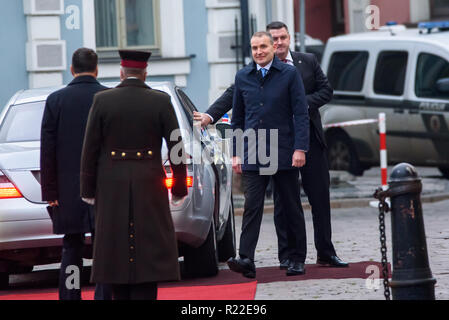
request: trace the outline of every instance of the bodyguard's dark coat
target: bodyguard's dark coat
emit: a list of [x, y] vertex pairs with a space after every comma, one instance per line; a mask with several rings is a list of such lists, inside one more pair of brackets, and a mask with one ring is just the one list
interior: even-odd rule
[[[82, 157], [81, 170], [81, 193], [83, 198], [96, 198], [96, 234], [93, 257], [92, 281], [97, 283], [120, 284], [132, 284], [175, 280], [179, 280], [178, 251], [174, 228], [168, 202], [168, 192], [164, 184], [165, 174], [162, 164], [161, 155], [162, 138], [166, 139], [169, 151], [180, 141], [170, 141], [170, 134], [179, 127], [169, 95], [150, 88], [138, 79], [127, 79], [116, 88], [96, 95], [89, 117]], [[175, 181], [172, 191], [174, 195], [183, 196], [187, 194], [185, 164], [171, 165]]]
[[311, 125], [311, 134], [315, 135], [322, 147], [326, 147], [326, 143], [319, 108], [331, 101], [333, 94], [333, 90], [327, 78], [323, 72], [314, 54], [307, 53], [291, 52], [294, 65], [301, 74], [306, 92], [307, 101], [309, 108], [309, 113]]
[[93, 216], [91, 208], [81, 200], [79, 193], [80, 185], [80, 160], [87, 119], [92, 103], [94, 95], [98, 92], [107, 89], [90, 76], [82, 76], [74, 79], [67, 87], [52, 94], [47, 99], [41, 129], [41, 185], [43, 201], [59, 200], [59, 211], [53, 215], [53, 230], [55, 234], [73, 234], [90, 232], [94, 226]]

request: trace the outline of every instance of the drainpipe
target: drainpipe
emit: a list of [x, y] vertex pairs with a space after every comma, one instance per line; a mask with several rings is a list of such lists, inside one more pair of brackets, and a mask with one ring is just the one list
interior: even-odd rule
[[244, 65], [246, 65], [251, 61], [250, 50], [250, 37], [249, 14], [249, 7], [248, 0], [240, 0], [241, 11], [242, 37], [242, 44], [241, 48], [242, 52], [242, 56]]
[[271, 23], [272, 21], [272, 4], [272, 0], [266, 0], [266, 20], [267, 24]]
[[306, 51], [305, 37], [306, 31], [306, 13], [305, 15], [306, 9], [305, 4], [305, 0], [301, 0], [300, 7], [300, 52], [305, 53]]

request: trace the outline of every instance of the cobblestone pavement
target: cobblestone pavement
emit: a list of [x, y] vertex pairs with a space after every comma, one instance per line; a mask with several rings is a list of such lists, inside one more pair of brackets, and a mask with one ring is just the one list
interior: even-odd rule
[[[332, 212], [333, 240], [338, 255], [347, 262], [380, 261], [380, 249], [378, 223], [378, 209], [369, 208], [335, 209]], [[258, 285], [256, 296], [256, 300], [286, 300], [295, 299], [318, 300], [350, 300], [354, 299], [367, 300], [384, 300], [382, 281], [378, 283], [379, 289], [367, 289], [366, 279], [353, 279], [335, 280], [323, 279], [321, 280], [311, 280], [287, 282], [278, 282]], [[437, 299], [449, 299], [449, 201], [436, 202], [438, 203], [423, 204], [424, 220], [426, 231], [430, 265], [433, 275], [437, 280], [435, 291]], [[272, 214], [264, 214], [260, 238], [258, 243], [255, 262], [257, 267], [278, 266], [277, 253], [277, 243]], [[306, 264], [314, 264], [316, 259], [316, 252], [313, 242], [313, 231], [311, 215], [311, 211], [305, 211], [308, 237], [308, 251]], [[389, 214], [386, 215], [386, 223], [389, 261], [392, 264], [391, 251], [391, 222]], [[239, 241], [242, 216], [236, 216], [236, 223], [237, 241]], [[223, 264], [220, 268], [228, 268]], [[367, 278], [371, 274], [367, 272]]]

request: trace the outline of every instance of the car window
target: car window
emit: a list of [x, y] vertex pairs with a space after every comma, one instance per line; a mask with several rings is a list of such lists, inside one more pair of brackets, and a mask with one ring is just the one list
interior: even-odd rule
[[449, 94], [438, 91], [436, 84], [438, 80], [445, 78], [449, 78], [449, 62], [443, 58], [432, 54], [426, 53], [421, 53], [418, 58], [416, 73], [415, 86], [415, 92], [417, 97], [429, 98], [433, 98], [437, 99], [440, 98], [447, 99], [449, 98]]
[[43, 100], [42, 102], [38, 102], [19, 105], [12, 106], [7, 113], [0, 130], [0, 143], [24, 142], [31, 141], [40, 141], [41, 124], [45, 106], [45, 102]]
[[176, 88], [176, 92], [180, 101], [185, 114], [186, 115], [191, 126], [193, 126], [193, 112], [197, 110], [192, 102], [189, 98], [180, 88]]
[[330, 62], [328, 70], [328, 78], [333, 88], [338, 91], [353, 91], [357, 92], [362, 90], [363, 86], [366, 69], [368, 61], [369, 53], [365, 51], [344, 51], [333, 53]]
[[[198, 110], [190, 99], [180, 88], [176, 88], [176, 92], [180, 101], [184, 111], [192, 128], [193, 128], [193, 113]], [[201, 127], [201, 131], [200, 132], [203, 140], [204, 139], [208, 140], [211, 138], [207, 129], [203, 127]]]
[[374, 84], [374, 92], [377, 94], [400, 96], [404, 93], [405, 80], [407, 67], [408, 56], [408, 52], [404, 51], [383, 51], [379, 53], [377, 61]]

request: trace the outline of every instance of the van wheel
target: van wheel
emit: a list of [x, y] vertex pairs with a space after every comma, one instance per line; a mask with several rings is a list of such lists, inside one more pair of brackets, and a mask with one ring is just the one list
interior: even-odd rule
[[327, 135], [329, 148], [328, 149], [328, 157], [330, 170], [348, 171], [350, 173], [356, 176], [360, 176], [363, 175], [364, 170], [358, 158], [356, 150], [353, 143], [349, 137], [345, 133], [339, 132], [335, 132]]
[[233, 198], [231, 194], [231, 204], [230, 206], [228, 220], [227, 220], [225, 232], [222, 239], [218, 244], [218, 254], [220, 262], [225, 262], [230, 258], [236, 256], [236, 247], [235, 226], [234, 207], [233, 202]]
[[449, 168], [445, 167], [439, 167], [439, 169], [445, 179], [449, 179]]
[[8, 289], [9, 285], [9, 274], [4, 272], [1, 272], [0, 275], [0, 290], [4, 290]]
[[207, 237], [204, 243], [200, 247], [196, 248], [188, 247], [184, 256], [184, 263], [185, 269], [187, 276], [194, 277], [206, 277], [213, 276], [217, 275], [218, 271], [218, 257], [217, 252], [216, 239], [215, 224], [212, 218], [210, 229]]

